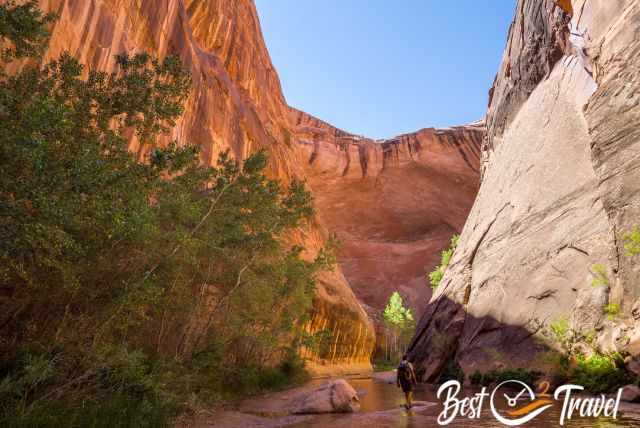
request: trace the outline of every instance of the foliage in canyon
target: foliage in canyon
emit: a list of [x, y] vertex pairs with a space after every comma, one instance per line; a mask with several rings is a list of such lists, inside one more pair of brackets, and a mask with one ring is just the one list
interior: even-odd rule
[[623, 238], [624, 240], [624, 248], [628, 257], [632, 257], [636, 256], [640, 254], [640, 226], [634, 226], [631, 230], [624, 234]]
[[441, 252], [441, 260], [440, 264], [432, 272], [428, 274], [429, 281], [431, 286], [434, 290], [439, 286], [452, 257], [459, 240], [459, 235], [454, 235], [451, 239], [449, 248]]
[[599, 347], [596, 340], [596, 331], [582, 331], [573, 329], [568, 320], [561, 318], [551, 323], [548, 332], [551, 337], [560, 347], [559, 352], [549, 351], [545, 357], [547, 363], [551, 365], [552, 375], [556, 383], [565, 382], [581, 385], [588, 391], [594, 393], [608, 392], [628, 384], [637, 383], [640, 379], [635, 375], [626, 369], [623, 356], [618, 352], [606, 352]]
[[[162, 147], [153, 145], [157, 136], [168, 132], [182, 112], [192, 81], [178, 58], [170, 56], [160, 62], [145, 54], [118, 57], [115, 73], [88, 71], [67, 53], [43, 67], [28, 65], [14, 75], [0, 77], [0, 403], [0, 426], [86, 426], [101, 422], [162, 426], [173, 411], [223, 397], [250, 393], [300, 380], [305, 371], [295, 352], [298, 343], [308, 339], [301, 327], [311, 308], [317, 272], [329, 269], [334, 257], [322, 249], [312, 261], [302, 258], [303, 247], [292, 246], [285, 237], [313, 216], [312, 198], [302, 182], [293, 180], [286, 186], [266, 177], [267, 154], [259, 150], [240, 164], [223, 152], [213, 168], [201, 164], [198, 147], [173, 143]], [[41, 15], [32, 1], [21, 7], [11, 2], [0, 6], [0, 31], [6, 47], [5, 61], [41, 52], [51, 15]], [[128, 150], [128, 140], [133, 132], [141, 143], [152, 148], [144, 158]]]
[[14, 0], [7, 0], [0, 8], [0, 35], [3, 39], [2, 48], [2, 58], [5, 62], [14, 59], [37, 56], [42, 54], [46, 46], [46, 42], [50, 36], [46, 26], [55, 20], [57, 16], [53, 13], [45, 14], [38, 8], [38, 2], [35, 0], [30, 0], [22, 3], [18, 3]]
[[383, 321], [383, 327], [382, 342], [380, 345], [384, 358], [383, 364], [394, 363], [399, 362], [401, 356], [405, 352], [412, 335], [415, 329], [415, 321], [412, 313], [410, 309], [406, 307], [401, 295], [396, 291], [391, 295], [382, 315]]

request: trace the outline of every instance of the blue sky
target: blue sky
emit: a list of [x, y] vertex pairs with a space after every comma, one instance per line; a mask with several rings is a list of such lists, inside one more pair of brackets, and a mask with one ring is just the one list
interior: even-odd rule
[[514, 0], [256, 0], [263, 31], [272, 60], [278, 72], [288, 103], [347, 131], [375, 138], [385, 138], [431, 126], [442, 127], [467, 123], [482, 118], [485, 114], [489, 90], [500, 62], [515, 5]]

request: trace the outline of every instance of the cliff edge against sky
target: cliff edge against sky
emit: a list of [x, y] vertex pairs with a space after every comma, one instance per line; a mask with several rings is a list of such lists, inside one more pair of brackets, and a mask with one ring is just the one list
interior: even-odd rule
[[[638, 313], [638, 266], [624, 250], [624, 237], [640, 220], [640, 167], [639, 48], [640, 2], [633, 0], [618, 1], [580, 0], [556, 2], [552, 0], [519, 0], [502, 63], [494, 84], [487, 118], [488, 140], [482, 163], [483, 176], [480, 190], [447, 273], [420, 322], [410, 350], [426, 380], [435, 380], [448, 360], [455, 359], [466, 373], [507, 365], [529, 368], [545, 368], [544, 352], [555, 346], [546, 335], [551, 324], [565, 319], [575, 331], [594, 332], [597, 346], [605, 352], [626, 351], [635, 359], [640, 352]], [[608, 285], [592, 286], [593, 279], [605, 275]], [[621, 309], [615, 317], [606, 315], [607, 304]]]

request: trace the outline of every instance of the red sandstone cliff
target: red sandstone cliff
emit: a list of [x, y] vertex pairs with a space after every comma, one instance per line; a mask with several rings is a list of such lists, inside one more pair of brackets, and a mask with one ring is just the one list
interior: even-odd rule
[[425, 278], [425, 273], [430, 271], [440, 262], [440, 251], [448, 246], [451, 236], [461, 231], [476, 194], [479, 181], [480, 148], [484, 133], [483, 123], [444, 129], [429, 128], [383, 141], [377, 141], [349, 134], [303, 112], [292, 110], [291, 114], [297, 141], [305, 156], [303, 160], [310, 187], [314, 193], [321, 223], [331, 232], [336, 233], [342, 244], [339, 260], [346, 277], [360, 301], [370, 308], [370, 314], [379, 314], [394, 291], [398, 290], [416, 313], [420, 314], [430, 298], [431, 288]]
[[[67, 50], [90, 68], [111, 71], [115, 64], [115, 54], [144, 51], [159, 57], [169, 54], [179, 54], [185, 65], [190, 69], [194, 83], [184, 116], [175, 128], [171, 137], [180, 141], [200, 144], [205, 162], [214, 162], [220, 150], [230, 149], [239, 159], [259, 147], [266, 147], [273, 152], [272, 167], [275, 174], [283, 178], [293, 175], [288, 133], [287, 110], [277, 74], [272, 65], [261, 34], [257, 14], [252, 1], [150, 0], [41, 0], [42, 9], [59, 12], [60, 18], [53, 28], [53, 36], [45, 60], [55, 58], [63, 51]], [[131, 148], [137, 148], [134, 141]]]
[[[330, 332], [330, 341], [323, 355], [307, 355], [318, 373], [333, 372], [338, 368], [354, 371], [367, 370], [374, 343], [373, 325], [355, 296], [378, 312], [392, 291], [398, 289], [419, 312], [431, 294], [423, 275], [438, 262], [440, 250], [447, 246], [451, 234], [461, 229], [477, 189], [482, 125], [473, 125], [441, 130], [427, 129], [379, 142], [353, 136], [288, 106], [264, 42], [254, 4], [247, 0], [40, 0], [42, 9], [60, 14], [45, 59], [53, 59], [66, 49], [90, 68], [111, 71], [116, 53], [145, 51], [159, 57], [177, 53], [193, 75], [193, 87], [184, 115], [167, 140], [201, 145], [204, 163], [213, 163], [221, 150], [229, 149], [239, 160], [261, 147], [270, 152], [270, 170], [272, 175], [286, 181], [293, 177], [306, 178], [316, 198], [319, 215], [315, 224], [291, 238], [303, 243], [311, 255], [322, 246], [328, 233], [336, 232], [344, 242], [339, 269], [320, 277], [314, 311], [307, 327], [310, 332], [325, 330]], [[138, 143], [132, 139], [131, 150], [139, 151]]]
[[[90, 68], [111, 71], [115, 65], [114, 56], [123, 52], [146, 52], [159, 57], [177, 53], [193, 76], [193, 87], [182, 118], [166, 141], [174, 139], [180, 142], [201, 145], [204, 163], [214, 163], [220, 151], [228, 149], [240, 160], [259, 148], [266, 148], [270, 154], [270, 174], [285, 181], [303, 175], [289, 125], [289, 111], [262, 36], [255, 6], [250, 0], [40, 0], [41, 7], [47, 11], [56, 11], [60, 17], [54, 26], [51, 42], [44, 60], [55, 58], [63, 51], [68, 51]], [[306, 355], [318, 372], [333, 371], [339, 368], [355, 371], [367, 370], [374, 342], [372, 324], [339, 270], [322, 275], [319, 279], [315, 309], [307, 328], [311, 331], [326, 330], [332, 334], [327, 351], [322, 355]], [[325, 235], [314, 225], [302, 231], [291, 239], [304, 243], [311, 256], [324, 244]], [[131, 150], [138, 151], [138, 143], [132, 139]]]

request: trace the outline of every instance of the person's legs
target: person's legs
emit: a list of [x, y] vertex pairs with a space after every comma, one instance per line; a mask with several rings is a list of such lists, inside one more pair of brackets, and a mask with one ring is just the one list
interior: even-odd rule
[[412, 407], [412, 391], [410, 390], [404, 390], [405, 398], [406, 404], [405, 402], [405, 406], [408, 410], [409, 409]]

